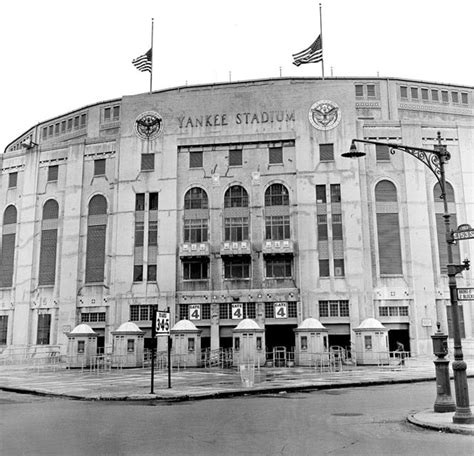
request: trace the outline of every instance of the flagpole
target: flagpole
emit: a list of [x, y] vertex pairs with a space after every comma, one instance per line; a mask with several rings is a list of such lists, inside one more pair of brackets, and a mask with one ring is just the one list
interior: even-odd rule
[[322, 80], [324, 80], [324, 57], [323, 38], [322, 19], [322, 7], [321, 3], [319, 3], [320, 21], [320, 34], [321, 44], [322, 56], [321, 60], [322, 70]]
[[153, 36], [154, 22], [154, 18], [152, 18], [151, 31], [151, 61], [150, 80], [150, 88], [149, 90], [151, 95], [152, 93], [152, 89], [153, 71], [153, 59], [154, 61], [153, 54]]

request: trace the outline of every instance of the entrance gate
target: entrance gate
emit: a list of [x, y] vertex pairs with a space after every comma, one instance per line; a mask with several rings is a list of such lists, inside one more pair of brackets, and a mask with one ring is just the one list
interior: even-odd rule
[[285, 367], [286, 365], [286, 347], [282, 346], [277, 346], [273, 348], [273, 357], [274, 367]]

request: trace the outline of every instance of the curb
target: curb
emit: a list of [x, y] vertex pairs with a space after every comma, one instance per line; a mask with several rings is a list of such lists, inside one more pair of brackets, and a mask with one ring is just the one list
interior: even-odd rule
[[474, 428], [470, 429], [459, 427], [461, 425], [452, 424], [452, 425], [429, 423], [425, 421], [421, 421], [414, 416], [417, 414], [409, 414], [407, 417], [407, 421], [412, 424], [419, 427], [426, 429], [433, 430], [440, 432], [447, 433], [459, 434], [468, 435], [474, 435]]
[[47, 397], [57, 397], [74, 400], [89, 401], [130, 401], [137, 402], [141, 401], [178, 402], [197, 400], [215, 399], [266, 394], [281, 394], [289, 392], [350, 388], [377, 386], [383, 385], [412, 383], [433, 381], [436, 377], [430, 376], [425, 377], [400, 379], [388, 379], [339, 383], [292, 385], [270, 386], [272, 387], [259, 386], [247, 389], [233, 389], [190, 394], [184, 393], [174, 396], [167, 396], [156, 394], [147, 396], [128, 394], [130, 395], [104, 396], [100, 395], [94, 396], [81, 396], [65, 393], [56, 393], [49, 391], [29, 389], [28, 388], [0, 386], [0, 390], [22, 394], [29, 394]]

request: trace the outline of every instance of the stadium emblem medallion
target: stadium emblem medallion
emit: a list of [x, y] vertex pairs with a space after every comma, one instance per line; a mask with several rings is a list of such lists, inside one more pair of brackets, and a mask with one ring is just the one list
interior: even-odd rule
[[330, 130], [336, 127], [339, 123], [341, 119], [341, 114], [339, 106], [334, 102], [327, 100], [321, 100], [314, 103], [311, 107], [309, 113], [309, 121], [316, 129], [321, 130]]
[[155, 138], [161, 134], [163, 130], [163, 120], [160, 114], [156, 112], [152, 111], [147, 111], [138, 116], [135, 122], [135, 131], [138, 137], [142, 138], [140, 139], [150, 140]]

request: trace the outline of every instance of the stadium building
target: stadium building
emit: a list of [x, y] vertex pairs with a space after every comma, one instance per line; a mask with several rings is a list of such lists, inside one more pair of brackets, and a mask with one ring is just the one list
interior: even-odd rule
[[[452, 338], [450, 299], [446, 271], [447, 255], [439, 185], [433, 173], [415, 158], [399, 151], [392, 155], [387, 147], [363, 146], [368, 156], [355, 161], [343, 157], [353, 138], [376, 140], [432, 149], [436, 145], [438, 131], [452, 156], [446, 167], [448, 202], [452, 228], [474, 221], [474, 112], [472, 87], [392, 78], [282, 78], [181, 87], [96, 103], [39, 123], [10, 143], [0, 157], [1, 262], [0, 267], [0, 347], [6, 350], [66, 350], [68, 333], [79, 323], [87, 323], [99, 334], [98, 351], [111, 350], [112, 334], [123, 322], [132, 321], [145, 331], [145, 347], [151, 347], [151, 316], [153, 307], [170, 308], [173, 322], [189, 318], [201, 331], [201, 348], [224, 348], [232, 346], [232, 331], [243, 318], [252, 318], [264, 329], [267, 352], [278, 346], [290, 350], [295, 344], [295, 329], [307, 317], [317, 318], [328, 330], [329, 345], [352, 348], [355, 328], [366, 318], [377, 318], [388, 330], [390, 350], [396, 350], [398, 341], [414, 354], [429, 354], [437, 320]], [[474, 312], [470, 301], [460, 301], [464, 352], [474, 351]], [[455, 262], [472, 257], [473, 241], [461, 241], [454, 246]], [[474, 287], [471, 271], [458, 276], [458, 287]]]

